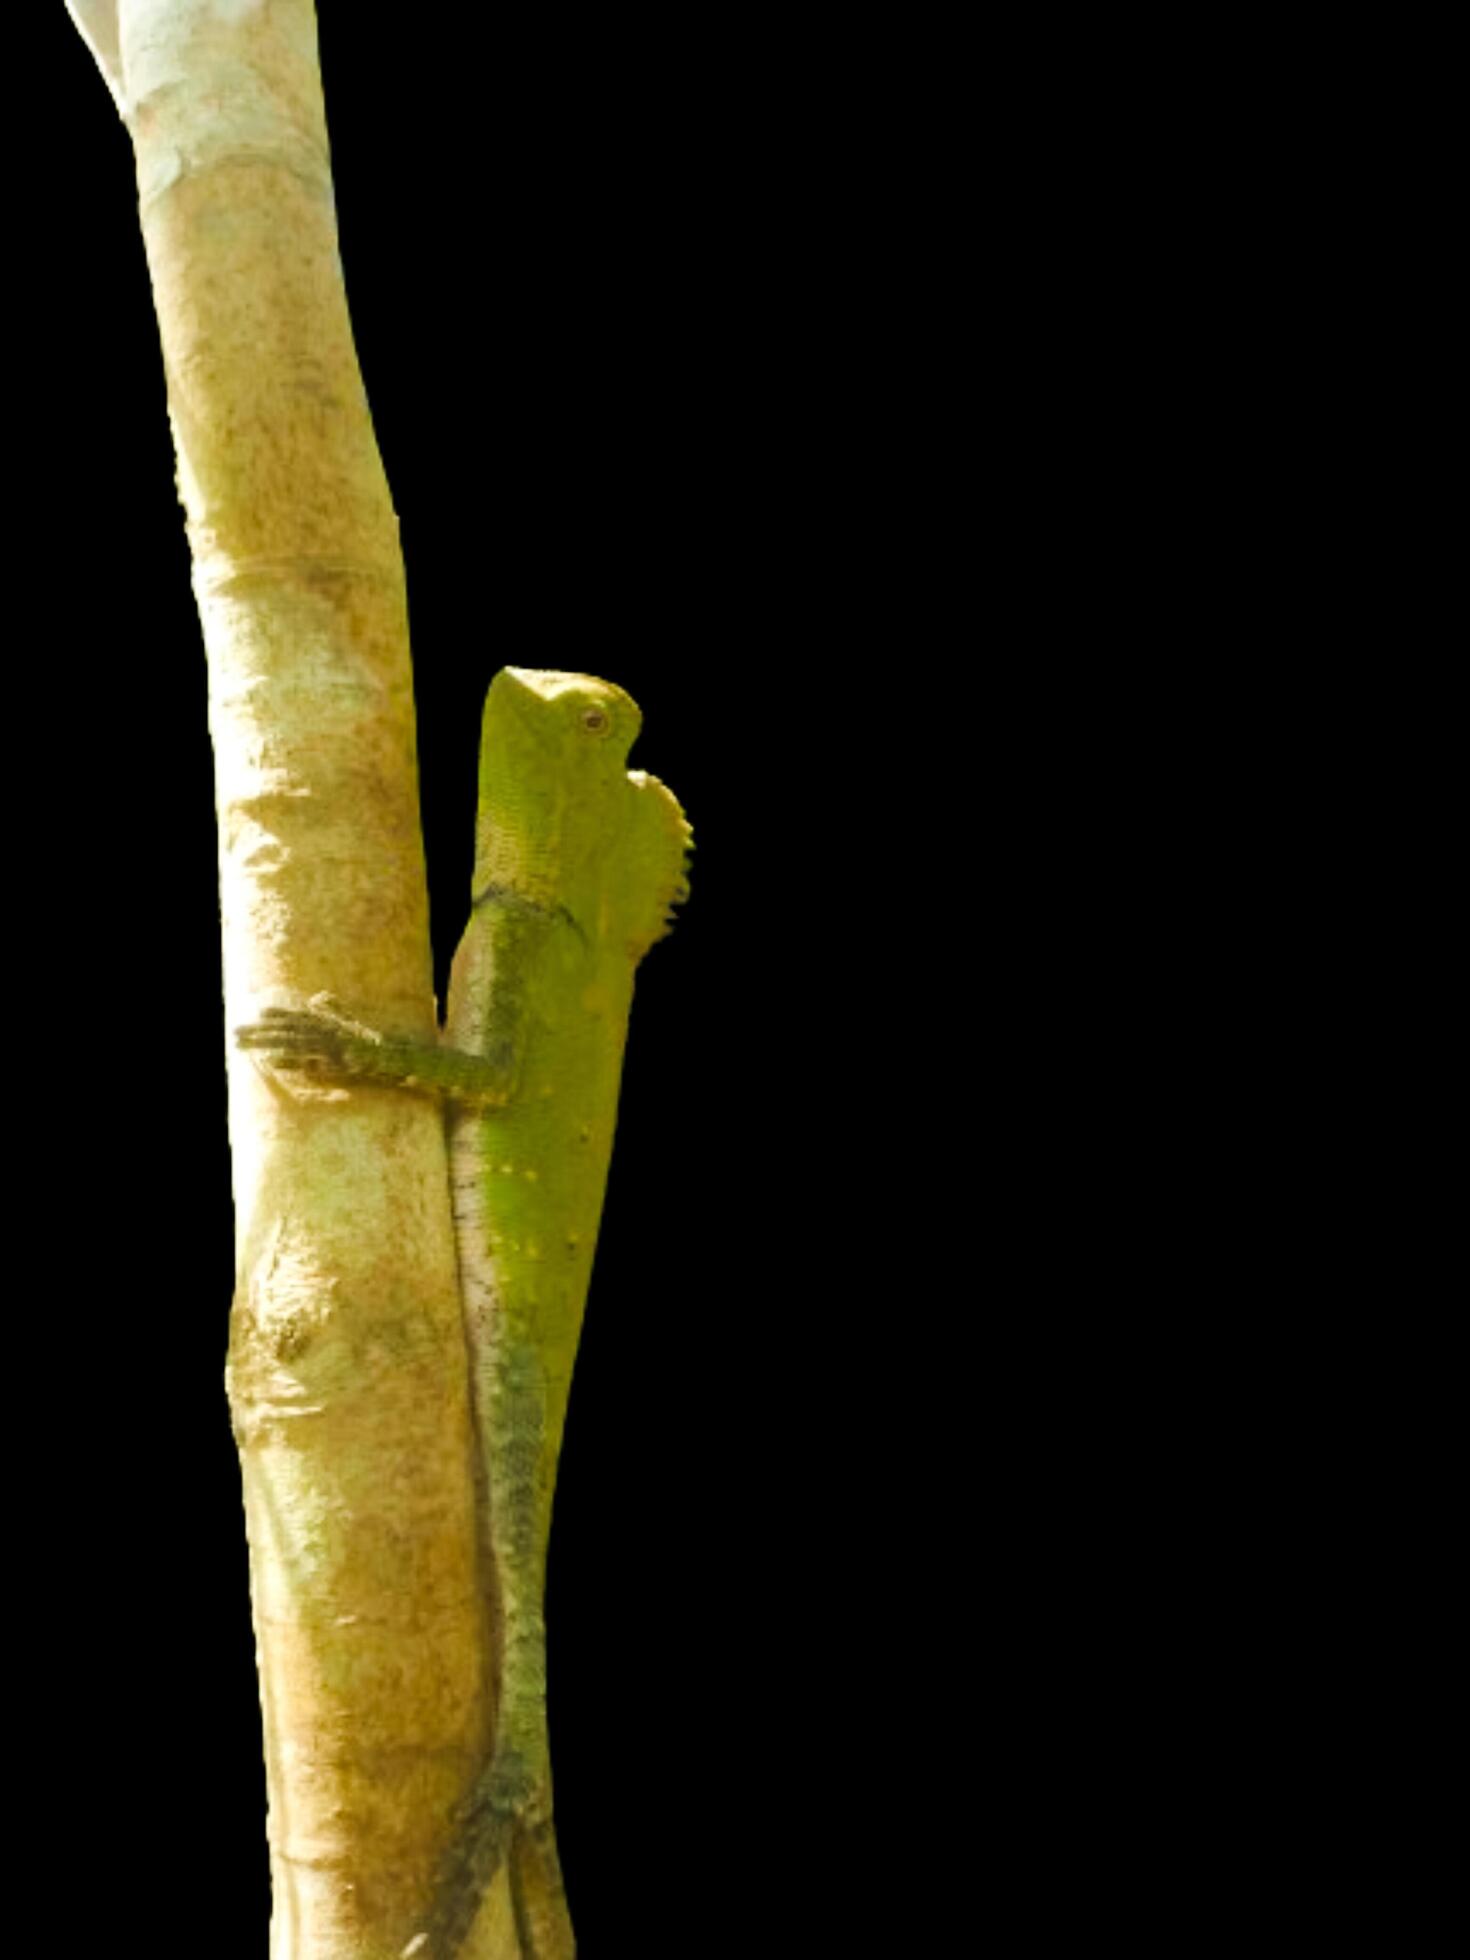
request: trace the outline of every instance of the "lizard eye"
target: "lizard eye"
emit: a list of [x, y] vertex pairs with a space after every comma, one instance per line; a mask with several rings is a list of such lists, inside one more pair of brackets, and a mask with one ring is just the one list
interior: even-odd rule
[[607, 732], [610, 725], [608, 716], [603, 710], [594, 707], [584, 710], [581, 716], [581, 725], [590, 733], [599, 735]]

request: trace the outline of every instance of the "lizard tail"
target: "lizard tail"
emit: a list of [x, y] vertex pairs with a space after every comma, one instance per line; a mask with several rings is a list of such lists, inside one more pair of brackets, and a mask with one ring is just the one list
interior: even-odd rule
[[561, 1873], [552, 1820], [548, 1816], [538, 1821], [524, 1820], [516, 1831], [511, 1856], [511, 1884], [516, 1926], [524, 1960], [575, 1960], [576, 1944]]
[[483, 1902], [511, 1849], [514, 1817], [501, 1809], [475, 1804], [468, 1810], [440, 1875], [425, 1927], [427, 1942], [423, 1960], [456, 1960]]

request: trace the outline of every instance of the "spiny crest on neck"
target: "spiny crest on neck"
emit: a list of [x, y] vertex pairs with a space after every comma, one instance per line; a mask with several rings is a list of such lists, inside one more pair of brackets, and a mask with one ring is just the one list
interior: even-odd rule
[[636, 961], [673, 928], [675, 909], [689, 897], [690, 862], [694, 846], [693, 830], [677, 799], [660, 780], [636, 769], [626, 775], [647, 814], [642, 827], [641, 902], [636, 909], [629, 947]]

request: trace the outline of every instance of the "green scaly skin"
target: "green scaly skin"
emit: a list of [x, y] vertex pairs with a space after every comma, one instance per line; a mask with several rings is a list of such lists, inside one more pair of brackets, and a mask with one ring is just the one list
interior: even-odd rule
[[486, 1540], [499, 1664], [494, 1752], [471, 1793], [416, 1952], [427, 1960], [452, 1960], [506, 1858], [524, 1960], [561, 1960], [575, 1952], [552, 1828], [542, 1601], [555, 1475], [608, 1169], [635, 966], [671, 924], [671, 907], [685, 896], [690, 831], [676, 800], [659, 781], [624, 766], [642, 717], [630, 697], [612, 684], [584, 675], [505, 668], [491, 684], [484, 713], [471, 918], [454, 959], [441, 1046], [434, 1048], [381, 1036], [315, 1000], [308, 1011], [274, 1010], [236, 1036], [274, 1068], [313, 1078], [409, 1089], [445, 1099], [452, 1195], [478, 1443], [487, 1472]]

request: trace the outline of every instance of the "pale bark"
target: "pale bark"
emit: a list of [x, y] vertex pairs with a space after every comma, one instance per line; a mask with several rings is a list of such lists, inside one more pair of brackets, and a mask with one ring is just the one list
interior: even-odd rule
[[[257, 1018], [263, 1006], [329, 991], [357, 1018], [394, 1033], [429, 1039], [434, 1021], [404, 586], [397, 528], [354, 352], [342, 283], [312, 0], [67, 0], [130, 133], [209, 678], [209, 715], [216, 765], [226, 1029]], [[395, 1960], [412, 1941], [454, 1806], [489, 1741], [487, 1636], [476, 1563], [471, 1437], [442, 1124], [429, 1101], [391, 1092], [287, 1094], [226, 1041], [238, 1272], [226, 1379], [242, 1469], [265, 1742], [273, 1889], [271, 1960]], [[502, 1885], [487, 1903], [471, 1953], [514, 1955]], [[211, 1946], [209, 1929], [164, 1925], [163, 1947]]]

